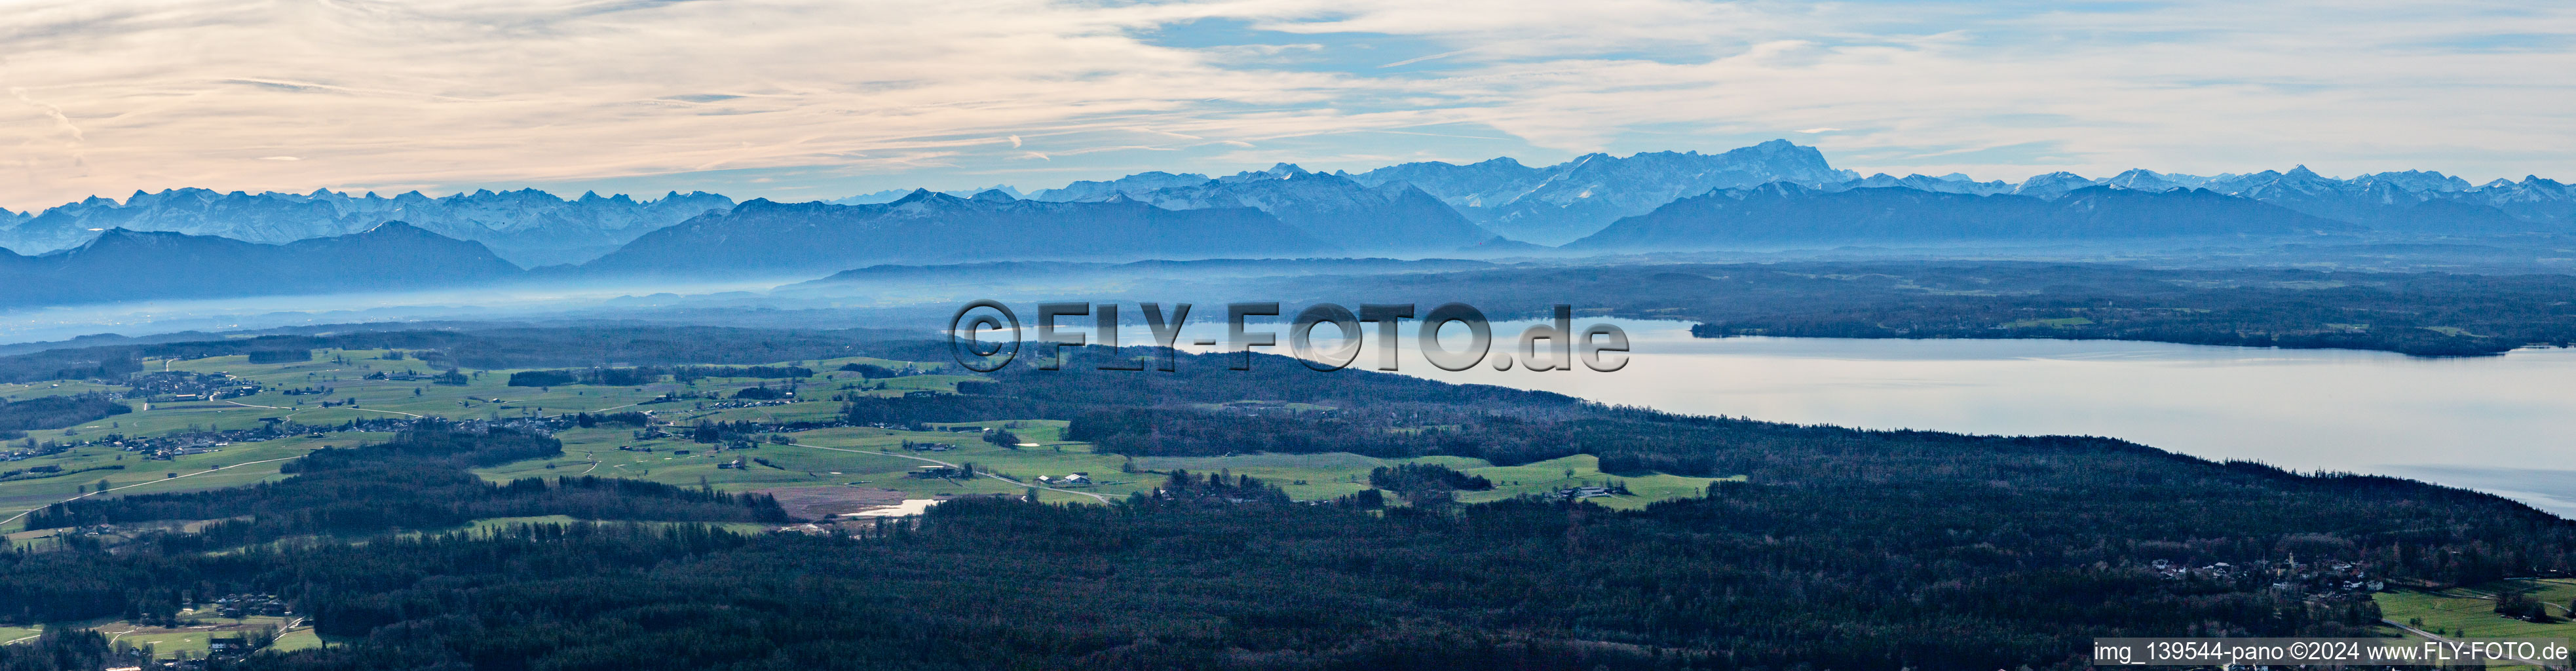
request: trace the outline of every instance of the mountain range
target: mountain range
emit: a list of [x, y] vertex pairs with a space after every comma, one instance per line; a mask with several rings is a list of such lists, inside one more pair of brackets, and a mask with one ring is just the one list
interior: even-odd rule
[[[856, 205], [888, 203], [903, 198], [920, 189], [889, 189], [871, 193], [855, 195], [837, 199], [822, 201], [828, 204], [841, 205]], [[992, 186], [978, 189], [939, 191], [943, 193], [962, 198], [972, 198], [975, 194], [987, 191], [999, 191], [1017, 198], [1028, 197], [1015, 187], [1005, 184], [997, 184]]]
[[2071, 190], [2053, 200], [2013, 194], [1982, 195], [1928, 191], [1904, 187], [1874, 187], [1822, 190], [1777, 182], [1756, 187], [1720, 190], [1675, 201], [1646, 214], [1621, 219], [1600, 231], [1562, 247], [1574, 251], [1679, 251], [1791, 245], [1900, 244], [2025, 241], [2037, 242], [2106, 241], [2153, 238], [2292, 237], [2363, 231], [2359, 225], [2313, 216], [2275, 205], [2201, 189], [2148, 191], [2098, 185]]
[[1814, 187], [1854, 180], [1857, 174], [1831, 168], [1817, 149], [1774, 140], [1713, 155], [1694, 152], [1649, 152], [1622, 158], [1596, 153], [1537, 169], [1505, 157], [1464, 165], [1435, 162], [1406, 163], [1349, 176], [1360, 184], [1372, 186], [1404, 182], [1433, 194], [1473, 220], [1511, 239], [1552, 246], [1588, 235], [1617, 218], [1643, 214], [1674, 200], [1715, 190], [1784, 182]]
[[[2433, 171], [2380, 172], [2347, 179], [2326, 178], [2308, 169], [2202, 176], [2137, 169], [2099, 179], [2058, 171], [2015, 181], [1978, 181], [1962, 175], [1863, 176], [1831, 166], [1817, 149], [1775, 140], [1722, 153], [1648, 152], [1622, 157], [1594, 153], [1550, 166], [1529, 167], [1507, 157], [1466, 164], [1421, 161], [1354, 172], [1314, 173], [1290, 164], [1220, 178], [1188, 173], [1148, 172], [1027, 193], [1007, 185], [945, 194], [963, 199], [987, 192], [1043, 202], [1094, 202], [1120, 195], [1170, 210], [1251, 207], [1345, 251], [1423, 254], [1506, 242], [1560, 245], [1679, 200], [1720, 190], [1786, 183], [1821, 191], [1898, 187], [1938, 193], [2056, 198], [2099, 185], [2151, 192], [2193, 188], [2275, 204], [2301, 213], [2392, 232], [2475, 235], [2576, 229], [2576, 188], [2534, 176], [2477, 185]], [[653, 231], [735, 205], [718, 193], [670, 193], [651, 201], [590, 193], [568, 200], [535, 189], [428, 196], [414, 191], [390, 197], [319, 190], [307, 194], [222, 192], [187, 188], [135, 193], [122, 202], [97, 196], [28, 214], [0, 210], [0, 247], [33, 254], [72, 248], [109, 229], [176, 232], [271, 244], [348, 234], [396, 220], [449, 237], [480, 242], [505, 259], [526, 267], [588, 262]], [[837, 205], [886, 205], [914, 191], [892, 190], [824, 202]]]
[[1250, 206], [1178, 210], [1166, 209], [1121, 195], [1095, 202], [1050, 202], [1015, 198], [999, 191], [986, 191], [968, 199], [921, 189], [892, 203], [860, 205], [747, 201], [726, 212], [711, 212], [645, 235], [614, 252], [579, 266], [545, 269], [557, 275], [615, 276], [630, 275], [684, 276], [823, 273], [892, 262], [954, 262], [1005, 259], [1044, 260], [1135, 260], [1151, 258], [1204, 258], [1233, 255], [1308, 256], [1341, 251], [1338, 246], [1282, 224], [1279, 219]]
[[2479, 234], [2576, 230], [2576, 188], [2531, 175], [2518, 182], [2500, 179], [2474, 186], [2461, 178], [2428, 171], [2382, 172], [2346, 179], [2327, 178], [2299, 165], [2286, 172], [2268, 170], [2255, 173], [2202, 176], [2134, 169], [2106, 178], [2087, 178], [2065, 171], [2034, 176], [2016, 184], [1999, 181], [1976, 182], [1961, 174], [1937, 178], [1915, 175], [1899, 178], [1881, 174], [1840, 184], [1814, 185], [1827, 189], [1903, 187], [1936, 192], [1987, 195], [2008, 194], [2053, 199], [2079, 189], [2101, 186], [2151, 192], [2194, 188], [2269, 203], [2314, 216], [2400, 233]]
[[0, 247], [23, 253], [43, 253], [76, 247], [114, 228], [138, 232], [170, 232], [271, 244], [344, 235], [368, 230], [398, 220], [446, 237], [483, 243], [501, 257], [524, 266], [579, 262], [607, 253], [643, 234], [707, 212], [730, 209], [735, 203], [729, 197], [701, 192], [668, 194], [657, 200], [639, 201], [625, 195], [603, 197], [591, 192], [569, 201], [536, 189], [496, 192], [484, 190], [435, 198], [413, 191], [387, 198], [371, 192], [359, 197], [323, 189], [306, 194], [228, 192], [186, 187], [153, 193], [137, 191], [122, 203], [98, 196], [35, 213], [12, 215], [0, 210]]
[[1344, 251], [1363, 253], [1444, 253], [1492, 239], [1496, 234], [1474, 223], [1444, 201], [1406, 182], [1365, 184], [1348, 175], [1315, 173], [1283, 162], [1266, 171], [1249, 171], [1213, 180], [1194, 174], [1144, 173], [1112, 182], [1078, 182], [1063, 189], [1043, 191], [1031, 196], [1037, 201], [1094, 202], [1125, 197], [1176, 210], [1247, 207], [1263, 211], [1305, 234], [1332, 243]]
[[31, 257], [0, 251], [0, 285], [12, 288], [0, 294], [0, 307], [139, 300], [426, 289], [519, 279], [526, 272], [476, 242], [458, 240], [396, 221], [351, 234], [270, 244], [172, 232], [111, 229], [73, 248]]
[[1409, 163], [1360, 172], [1314, 172], [1289, 163], [1220, 177], [1151, 171], [1024, 194], [1006, 185], [969, 194], [920, 190], [797, 204], [674, 191], [651, 201], [589, 193], [569, 200], [533, 189], [453, 194], [226, 193], [194, 188], [135, 193], [122, 201], [95, 197], [29, 214], [0, 210], [0, 277], [15, 289], [5, 304], [413, 288], [526, 278], [821, 276], [870, 265], [1042, 261], [1117, 263], [1148, 259], [1285, 258], [1326, 256], [1463, 257], [1845, 245], [2259, 239], [2368, 235], [2387, 241], [2576, 233], [2576, 189], [2537, 176], [2475, 184], [2434, 171], [2385, 172], [2335, 180], [2305, 168], [2210, 176], [2132, 170], [2102, 179], [2055, 171], [2013, 182], [1948, 175], [1861, 175], [1832, 167], [1818, 150], [1777, 140], [1720, 153], [1652, 152], [1620, 157], [1597, 153], [1541, 168], [1502, 158], [1467, 164]]

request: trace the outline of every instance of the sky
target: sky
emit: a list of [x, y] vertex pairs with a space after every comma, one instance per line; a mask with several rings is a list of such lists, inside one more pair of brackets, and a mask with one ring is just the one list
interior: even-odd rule
[[532, 186], [566, 194], [708, 190], [744, 198], [814, 201], [892, 188], [1046, 187], [1149, 170], [1227, 174], [1289, 161], [1317, 171], [1508, 156], [1539, 166], [1591, 152], [1720, 151], [1778, 137], [1821, 148], [1837, 168], [2014, 180], [2059, 169], [2100, 177], [2131, 168], [2203, 174], [2308, 166], [2329, 176], [2431, 168], [2471, 179], [2576, 176], [2576, 2], [2504, 0], [2480, 3], [2244, 1], [1855, 2], [1219, 0], [1208, 2], [633, 0], [0, 0], [0, 207], [23, 210], [141, 189], [451, 191]]

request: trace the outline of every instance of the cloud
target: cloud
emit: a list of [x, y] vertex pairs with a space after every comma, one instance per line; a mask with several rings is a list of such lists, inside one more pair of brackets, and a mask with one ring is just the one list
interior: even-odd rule
[[1158, 3], [1064, 3], [1036, 0], [860, 4], [813, 0], [744, 0], [723, 3], [566, 0], [280, 3], [263, 0], [19, 0], [0, 19], [14, 104], [0, 107], [0, 144], [16, 148], [0, 207], [43, 207], [94, 194], [183, 186], [237, 189], [547, 183], [730, 171], [797, 171], [757, 182], [780, 190], [945, 175], [1058, 180], [1063, 171], [1236, 170], [1173, 162], [1238, 160], [1244, 146], [1322, 166], [1336, 159], [1477, 160], [1508, 151], [1543, 161], [1595, 150], [1716, 149], [1800, 132], [1855, 169], [2011, 178], [2056, 168], [2106, 174], [2132, 166], [2199, 173], [2307, 164], [2332, 173], [2421, 167], [2486, 176], [2563, 173], [2576, 132], [2562, 117], [2576, 96], [2576, 5], [2528, 0], [2439, 7], [2397, 2], [1885, 3], [1702, 2], [1683, 0], [1361, 2], [1357, 0], [1222, 0]]
[[[22, 87], [12, 87], [8, 90], [16, 100], [41, 114], [62, 139], [59, 145], [59, 158], [67, 163], [74, 176], [88, 176], [88, 166], [85, 133], [62, 110], [59, 106], [36, 100]], [[40, 132], [29, 132], [21, 138], [20, 145], [30, 153], [20, 164], [29, 171], [28, 178], [31, 183], [36, 183], [35, 174], [38, 169], [53, 169], [53, 166], [40, 165], [36, 160], [45, 153], [38, 144], [45, 139]]]
[[1455, 56], [1472, 52], [1475, 48], [1470, 48], [1439, 53], [1396, 61], [1378, 66], [1380, 68], [1391, 68]]

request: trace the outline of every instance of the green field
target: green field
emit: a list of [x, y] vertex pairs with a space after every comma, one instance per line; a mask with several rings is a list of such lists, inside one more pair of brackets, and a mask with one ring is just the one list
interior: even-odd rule
[[2496, 615], [2491, 597], [2503, 589], [2531, 590], [2553, 616], [2568, 617], [2569, 599], [2576, 599], [2576, 580], [2552, 579], [2548, 580], [2516, 580], [2437, 592], [2404, 591], [2376, 594], [2373, 599], [2380, 605], [2384, 618], [2399, 622], [2421, 622], [2421, 628], [2448, 636], [2464, 635], [2477, 638], [2510, 637], [2539, 637], [2576, 638], [2576, 622], [2534, 623]]
[[[1047, 502], [1090, 503], [1155, 489], [1172, 470], [1249, 475], [1277, 484], [1298, 500], [1330, 499], [1365, 489], [1370, 469], [1406, 462], [1444, 464], [1497, 482], [1496, 490], [1461, 493], [1462, 501], [1481, 502], [1611, 481], [1591, 456], [1579, 456], [1508, 468], [1461, 456], [1390, 460], [1343, 453], [1128, 459], [1062, 440], [1063, 421], [1021, 420], [932, 426], [973, 431], [836, 428], [786, 434], [791, 444], [764, 442], [749, 450], [732, 450], [670, 437], [638, 440], [636, 427], [614, 424], [562, 431], [565, 455], [477, 470], [489, 480], [593, 475], [740, 491], [779, 487], [869, 486], [898, 490], [918, 499], [943, 495], [1024, 493], [1037, 477], [1087, 473], [1093, 484], [1039, 494]], [[39, 441], [87, 441], [109, 433], [139, 436], [259, 427], [267, 417], [317, 426], [384, 417], [435, 416], [463, 420], [589, 412], [649, 411], [658, 423], [827, 421], [839, 416], [838, 395], [896, 396], [911, 391], [951, 391], [970, 376], [936, 374], [873, 380], [833, 369], [851, 361], [900, 368], [905, 362], [859, 357], [787, 362], [817, 371], [803, 379], [712, 378], [621, 387], [578, 385], [544, 388], [506, 386], [512, 370], [464, 370], [470, 382], [459, 387], [420, 381], [364, 380], [369, 373], [440, 372], [414, 359], [386, 359], [387, 350], [333, 350], [303, 362], [251, 365], [243, 355], [145, 362], [146, 371], [223, 372], [273, 387], [255, 395], [215, 401], [153, 404], [131, 400], [136, 411], [65, 429], [28, 432]], [[336, 433], [223, 446], [219, 451], [154, 462], [108, 446], [79, 447], [60, 454], [8, 464], [7, 469], [56, 465], [66, 471], [123, 466], [58, 476], [0, 481], [0, 520], [74, 497], [176, 492], [240, 486], [278, 477], [279, 465], [312, 449], [384, 440], [385, 434]], [[1636, 495], [1591, 499], [1607, 507], [1634, 508], [1659, 499], [1700, 496], [1710, 479], [1666, 475], [1619, 477]], [[712, 409], [741, 388], [793, 385], [809, 400], [772, 406]], [[0, 385], [0, 398], [84, 393], [108, 389], [80, 381]], [[906, 474], [940, 464], [973, 464], [977, 471], [1009, 478], [917, 479]], [[1006, 428], [1032, 446], [998, 446], [981, 441], [981, 428]], [[903, 451], [905, 441], [945, 443], [950, 451]], [[287, 395], [284, 390], [329, 386], [329, 394]], [[356, 407], [321, 408], [321, 401], [358, 400]], [[670, 394], [716, 397], [651, 403]], [[23, 528], [22, 521], [0, 522], [0, 534]], [[92, 493], [101, 479], [111, 487], [105, 494]], [[740, 458], [746, 468], [718, 468]]]
[[[798, 385], [809, 395], [825, 398], [839, 394], [890, 396], [921, 390], [951, 391], [965, 376], [925, 375], [874, 381], [831, 369], [854, 362], [901, 367], [904, 363], [862, 356], [786, 363], [816, 369], [816, 376], [800, 379], [703, 378], [690, 383], [664, 382], [632, 387], [573, 386], [540, 388], [506, 386], [511, 370], [466, 370], [470, 384], [454, 386], [418, 381], [364, 380], [369, 373], [439, 372], [415, 359], [386, 360], [387, 350], [318, 350], [311, 361], [252, 365], [243, 354], [187, 360], [146, 360], [144, 369], [231, 374], [273, 387], [259, 394], [216, 401], [153, 404], [138, 400], [127, 402], [137, 411], [63, 429], [26, 432], [32, 440], [67, 442], [96, 439], [104, 434], [151, 436], [202, 430], [251, 429], [274, 417], [317, 426], [385, 417], [437, 416], [460, 420], [577, 412], [653, 411], [661, 421], [786, 421], [837, 417], [838, 402], [804, 402], [780, 406], [710, 410], [720, 399], [694, 399], [665, 403], [643, 403], [670, 393], [726, 396], [745, 387]], [[91, 492], [102, 478], [110, 483], [108, 496], [189, 491], [246, 485], [276, 477], [279, 462], [321, 446], [343, 446], [386, 439], [384, 434], [338, 433], [231, 445], [214, 452], [154, 462], [109, 446], [91, 446], [30, 460], [0, 464], [0, 471], [57, 465], [67, 472], [118, 465], [125, 468], [0, 481], [0, 520]], [[0, 385], [0, 397], [27, 398], [118, 389], [73, 381]], [[287, 395], [284, 390], [329, 386], [328, 395]], [[321, 400], [358, 399], [356, 407], [320, 408]], [[0, 534], [24, 528], [21, 521], [0, 522]], [[603, 431], [589, 440], [595, 446], [620, 433]], [[624, 469], [598, 475], [622, 475]], [[588, 461], [576, 453], [569, 460]]]
[[[0, 482], [0, 519], [8, 519], [30, 510], [95, 491], [100, 480], [109, 482], [108, 496], [196, 491], [241, 486], [276, 478], [284, 461], [323, 446], [346, 445], [385, 439], [387, 434], [343, 433], [228, 445], [213, 452], [181, 456], [167, 461], [151, 460], [110, 447], [96, 446], [76, 448], [58, 455], [10, 463], [12, 468], [42, 465], [60, 465], [66, 470], [121, 465], [125, 469], [89, 471], [57, 477]], [[22, 520], [0, 525], [0, 533], [23, 529]]]
[[[1221, 457], [1152, 457], [1129, 460], [1119, 455], [1095, 453], [1088, 444], [1052, 440], [1063, 425], [1062, 421], [1022, 420], [958, 426], [1018, 426], [1010, 431], [1039, 446], [1015, 449], [983, 443], [977, 433], [923, 432], [865, 428], [835, 428], [789, 434], [796, 444], [717, 452], [700, 445], [668, 439], [635, 442], [626, 431], [578, 430], [558, 434], [572, 458], [520, 462], [477, 471], [494, 480], [551, 475], [611, 475], [681, 485], [703, 484], [729, 492], [788, 486], [834, 486], [854, 483], [902, 491], [918, 499], [944, 494], [1023, 493], [1026, 485], [985, 478], [970, 480], [917, 480], [904, 475], [934, 463], [974, 464], [977, 470], [1033, 484], [1036, 477], [1088, 473], [1094, 485], [1072, 489], [1114, 499], [1157, 488], [1172, 470], [1252, 476], [1280, 486], [1300, 501], [1330, 499], [1366, 489], [1371, 469], [1402, 463], [1437, 463], [1495, 481], [1495, 490], [1460, 493], [1462, 502], [1484, 502], [1618, 480], [1635, 494], [1589, 499], [1607, 507], [1633, 509], [1661, 499], [1701, 497], [1714, 479], [1655, 474], [1638, 477], [1613, 476], [1599, 471], [1597, 457], [1580, 455], [1519, 466], [1500, 467], [1478, 459], [1451, 456], [1381, 459], [1346, 453], [1241, 455]], [[906, 441], [947, 443], [956, 449], [942, 452], [905, 452], [900, 446]], [[1082, 503], [1096, 500], [1072, 493], [1041, 492], [1041, 500]], [[743, 458], [748, 469], [720, 469], [716, 465]], [[651, 448], [652, 452], [616, 450], [620, 446]], [[752, 458], [766, 459], [782, 469], [758, 465]]]
[[303, 627], [280, 635], [269, 649], [278, 652], [289, 652], [306, 649], [323, 647], [324, 642], [318, 634], [310, 627]]
[[20, 383], [0, 383], [0, 400], [16, 401], [48, 396], [69, 395], [109, 391], [122, 391], [121, 387], [97, 385], [86, 381], [54, 381], [50, 382]]
[[1632, 495], [1592, 498], [1591, 502], [1618, 509], [1636, 509], [1658, 500], [1704, 497], [1710, 483], [1722, 479], [1655, 474], [1633, 477], [1612, 475], [1598, 471], [1598, 458], [1592, 455], [1577, 455], [1518, 466], [1491, 466], [1465, 470], [1468, 474], [1483, 476], [1497, 484], [1491, 491], [1462, 493], [1459, 499], [1471, 503], [1498, 500], [1524, 494], [1537, 494], [1571, 487], [1604, 485], [1614, 480], [1628, 487]]
[[[636, 440], [628, 428], [575, 429], [558, 433], [567, 454], [563, 458], [524, 461], [476, 471], [493, 480], [533, 477], [593, 475], [637, 479], [687, 486], [703, 484], [725, 491], [745, 491], [775, 487], [844, 486], [853, 483], [903, 491], [916, 498], [960, 494], [1024, 493], [1025, 485], [980, 477], [970, 480], [914, 479], [906, 475], [928, 465], [973, 463], [978, 471], [1030, 480], [1087, 471], [1100, 484], [1080, 490], [1115, 497], [1150, 488], [1160, 476], [1132, 476], [1118, 472], [1124, 457], [1092, 453], [1086, 444], [1055, 441], [1064, 421], [1025, 420], [1013, 422], [988, 422], [953, 426], [1016, 425], [1012, 432], [1040, 446], [1015, 449], [984, 443], [979, 432], [909, 431], [857, 427], [824, 429], [788, 434], [794, 445], [763, 444], [750, 450], [727, 450], [674, 438]], [[913, 452], [902, 449], [903, 442], [951, 444], [952, 452]], [[1078, 494], [1056, 493], [1041, 499], [1094, 501]], [[740, 458], [745, 469], [718, 468]]]
[[[107, 619], [54, 624], [70, 629], [92, 629], [110, 638], [111, 644], [122, 643], [136, 647], [151, 646], [157, 657], [169, 660], [183, 653], [193, 657], [203, 657], [210, 651], [209, 640], [214, 635], [234, 635], [244, 627], [266, 625], [284, 628], [295, 625], [293, 629], [282, 631], [271, 649], [286, 651], [322, 646], [323, 642], [309, 626], [301, 626], [301, 616], [246, 616], [238, 618], [221, 617], [211, 606], [178, 612], [178, 617], [187, 621], [174, 628], [151, 627], [126, 621]], [[39, 635], [44, 626], [0, 626], [0, 645]]]
[[[715, 401], [707, 399], [649, 405], [644, 403], [667, 393], [713, 393], [721, 395], [762, 384], [779, 388], [795, 382], [810, 396], [828, 397], [835, 394], [894, 396], [917, 390], [950, 390], [967, 376], [927, 375], [864, 382], [857, 373], [831, 370], [845, 363], [903, 364], [863, 356], [782, 363], [816, 369], [817, 375], [801, 379], [706, 378], [687, 383], [663, 382], [631, 387], [576, 385], [548, 388], [506, 386], [510, 374], [520, 370], [462, 370], [472, 378], [460, 387], [423, 381], [362, 380], [371, 373], [438, 373], [436, 368], [411, 359], [385, 360], [383, 350], [318, 350], [313, 361], [254, 365], [241, 355], [175, 361], [146, 360], [145, 369], [228, 374], [276, 387], [256, 395], [215, 401], [133, 405], [144, 412], [116, 416], [76, 427], [74, 431], [153, 435], [192, 428], [241, 429], [258, 427], [262, 417], [283, 418], [306, 424], [333, 424], [355, 419], [413, 416], [437, 416], [460, 419], [633, 410], [692, 410]], [[830, 416], [838, 406], [829, 402], [715, 412], [722, 419], [758, 419]], [[31, 396], [103, 390], [83, 382], [0, 385], [0, 396]], [[287, 395], [284, 390], [329, 386], [328, 395]], [[358, 399], [356, 407], [321, 408], [320, 401]], [[61, 439], [63, 430], [28, 432], [40, 441]], [[840, 389], [846, 385], [879, 385], [885, 389]]]
[[209, 638], [217, 635], [234, 636], [244, 627], [273, 626], [282, 629], [274, 647], [296, 646], [290, 649], [321, 646], [321, 642], [309, 626], [301, 626], [301, 616], [270, 616], [248, 615], [238, 618], [222, 617], [210, 606], [179, 612], [178, 618], [196, 623], [173, 628], [148, 627], [121, 621], [93, 625], [89, 627], [109, 636], [113, 643], [124, 643], [139, 647], [151, 645], [157, 657], [167, 659], [183, 653], [193, 657], [203, 657], [210, 651]]

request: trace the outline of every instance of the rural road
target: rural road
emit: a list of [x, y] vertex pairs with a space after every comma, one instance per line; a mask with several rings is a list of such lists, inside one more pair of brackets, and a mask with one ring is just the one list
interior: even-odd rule
[[[923, 461], [953, 468], [961, 468], [958, 464], [920, 457], [896, 454], [887, 452], [828, 447], [789, 443], [793, 446], [865, 454], [888, 456]], [[1031, 485], [988, 473], [982, 473], [984, 477], [1043, 490], [1059, 492], [1089, 497], [1103, 504], [1111, 503], [1110, 499], [1099, 494]]]
[[[81, 494], [55, 503], [66, 503], [102, 493], [140, 487], [214, 472], [228, 468], [295, 459], [301, 457], [287, 457], [284, 458], [256, 461], [211, 468], [207, 470], [159, 480], [153, 480]], [[15, 522], [42, 507], [21, 512], [17, 515], [0, 521], [0, 526]]]
[[[386, 413], [404, 415], [416, 418], [422, 418], [425, 416], [404, 412], [352, 407], [338, 408], [339, 409]], [[249, 407], [294, 410], [299, 414], [304, 410], [286, 407], [246, 404], [235, 401], [224, 401], [238, 406]]]

